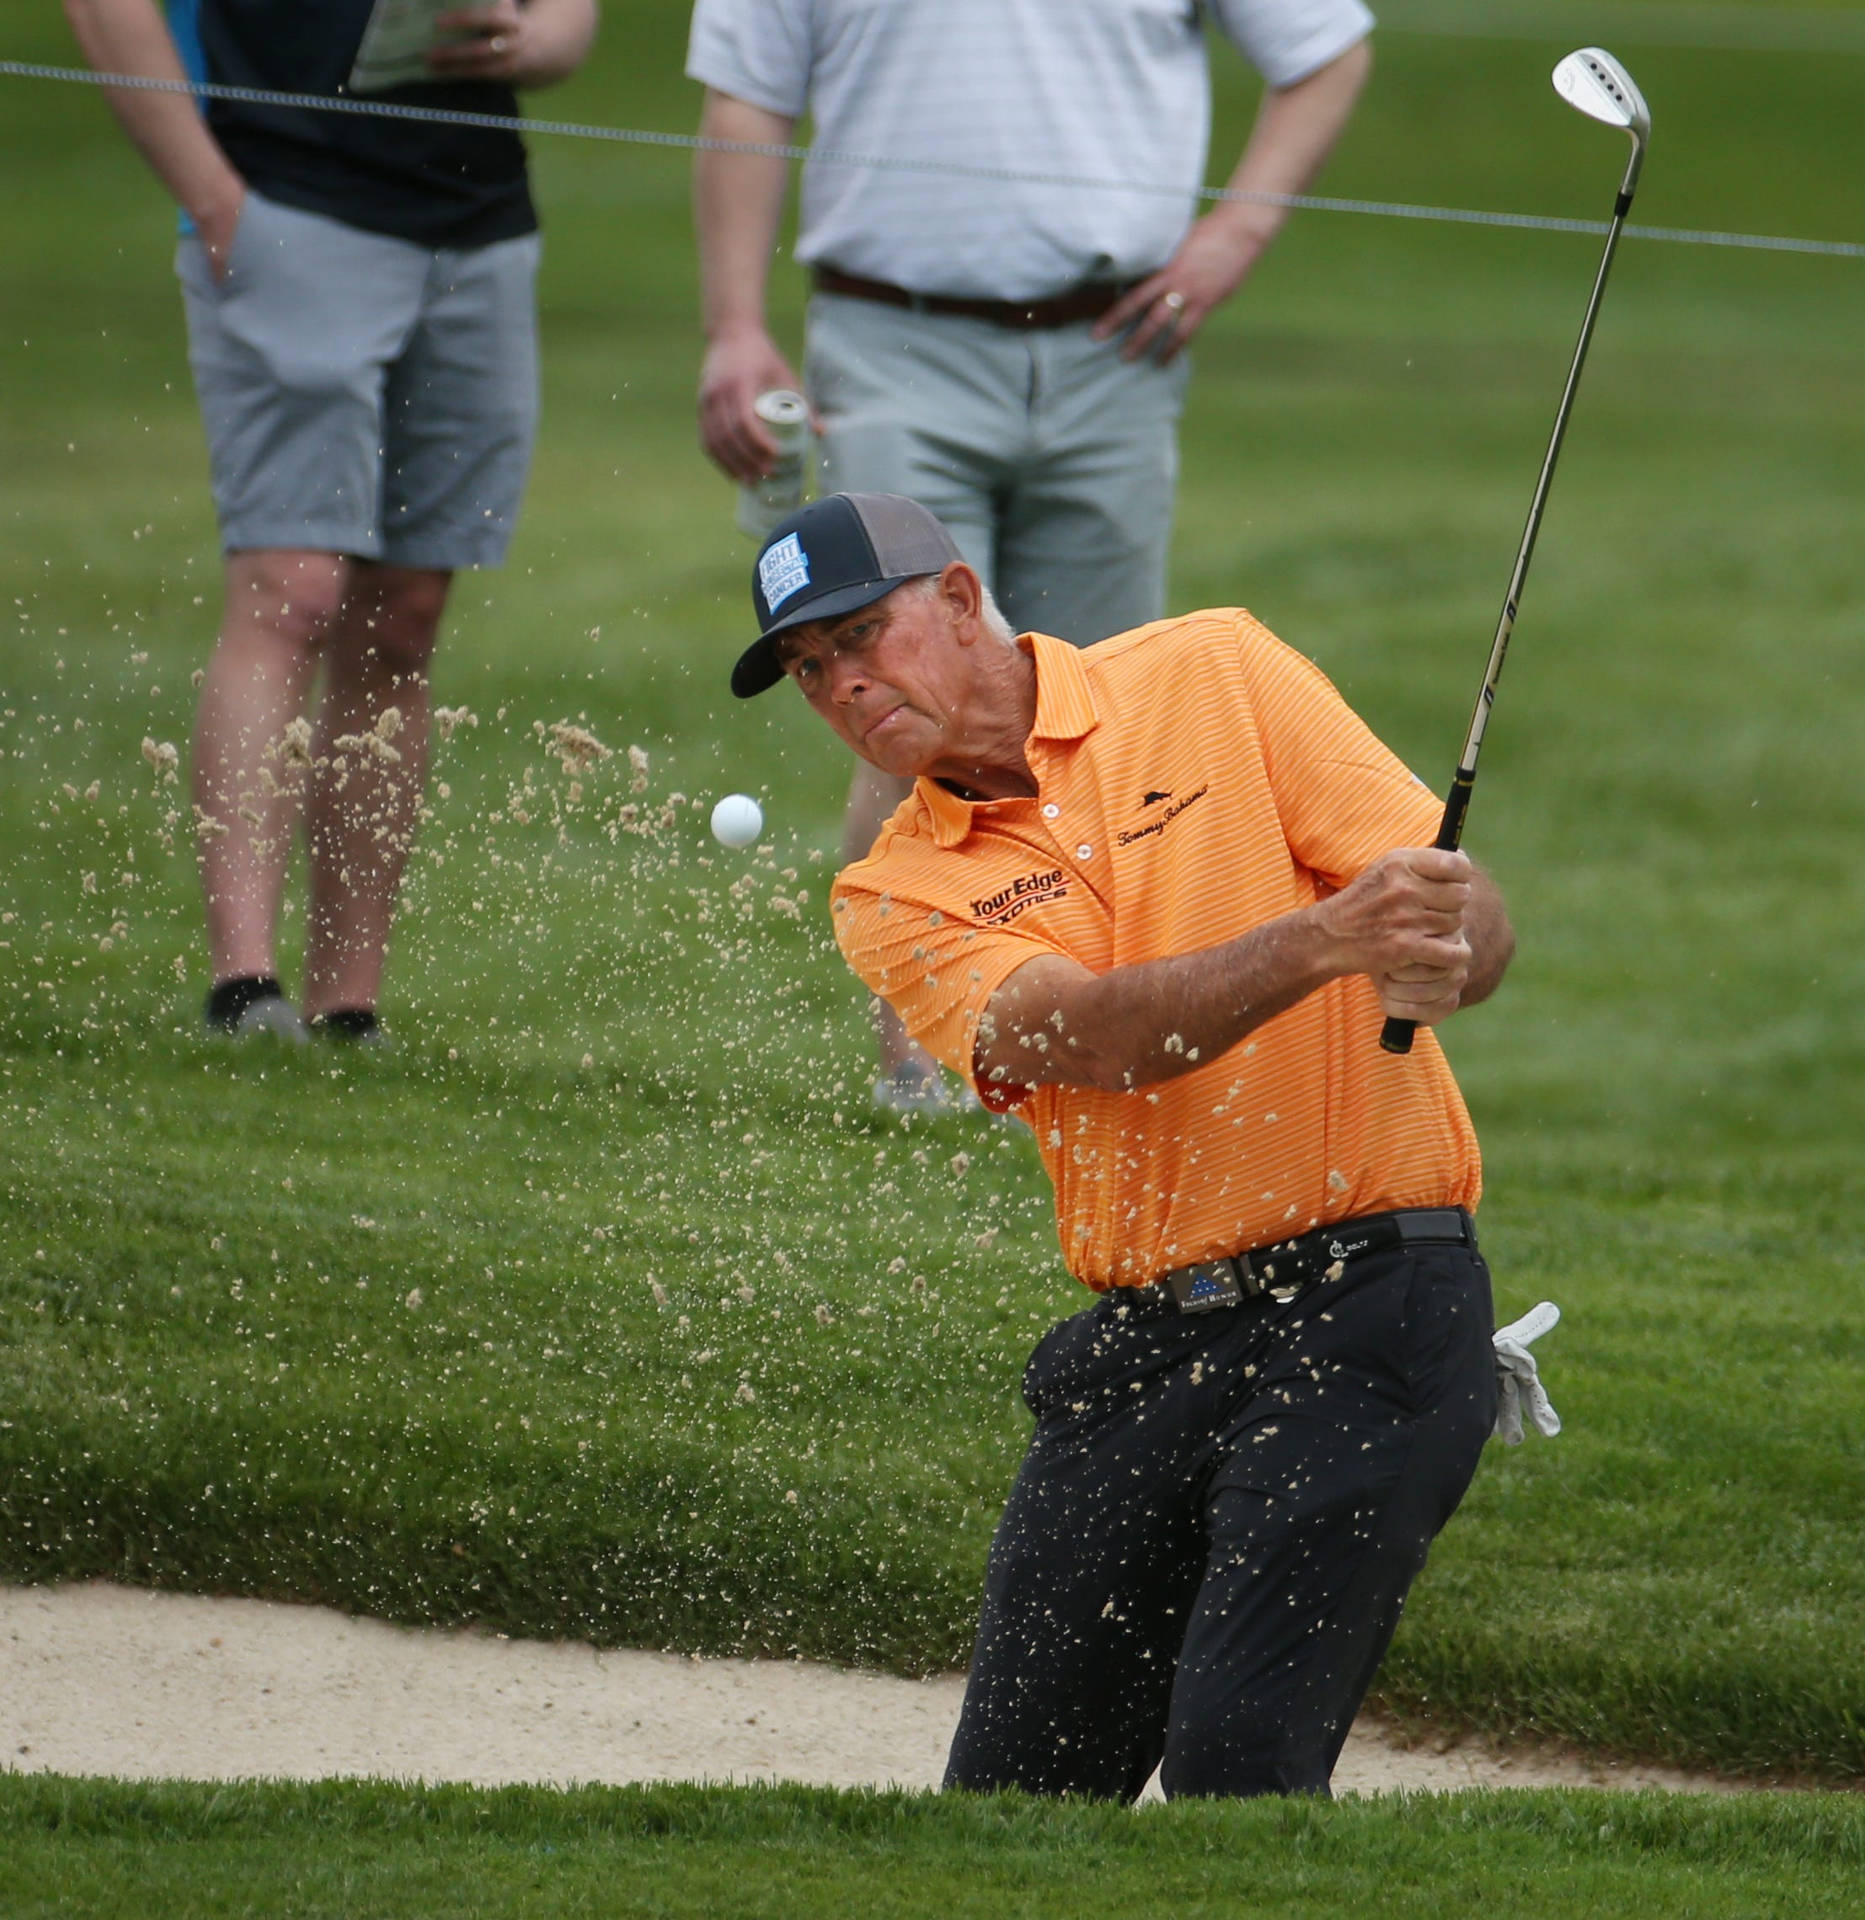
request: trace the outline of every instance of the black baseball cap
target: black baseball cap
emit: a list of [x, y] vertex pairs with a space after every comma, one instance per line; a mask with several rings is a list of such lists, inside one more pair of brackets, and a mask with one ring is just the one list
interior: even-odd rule
[[835, 493], [812, 503], [782, 521], [761, 546], [753, 571], [752, 594], [761, 636], [740, 656], [731, 674], [731, 691], [740, 698], [753, 697], [784, 678], [772, 645], [775, 637], [791, 627], [852, 612], [877, 600], [911, 579], [939, 572], [962, 556], [944, 525], [919, 503], [900, 495]]

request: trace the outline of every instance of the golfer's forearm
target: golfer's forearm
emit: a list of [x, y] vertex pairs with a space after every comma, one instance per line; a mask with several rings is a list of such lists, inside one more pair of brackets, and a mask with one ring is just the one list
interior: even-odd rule
[[[107, 102], [135, 145], [181, 206], [199, 221], [231, 207], [243, 193], [243, 182], [207, 129], [194, 100], [188, 95], [106, 89]], [[65, 0], [68, 20], [87, 60], [95, 70], [179, 81], [186, 77], [175, 43], [153, 0]]]
[[1117, 1037], [1115, 1072], [1104, 1084], [1134, 1088], [1173, 1079], [1217, 1058], [1340, 973], [1337, 951], [1311, 911], [1284, 915], [1208, 952], [1116, 971], [1100, 981], [1102, 1029]]
[[1317, 914], [1311, 909], [1279, 917], [1224, 945], [1189, 954], [1115, 969], [1105, 974], [1032, 968], [1014, 977], [993, 1001], [977, 1054], [981, 1076], [1015, 1084], [1077, 1084], [1119, 1091], [1149, 1086], [1195, 1071], [1344, 971], [1342, 953]]
[[525, 0], [527, 56], [519, 83], [528, 90], [553, 85], [571, 76], [586, 58], [596, 34], [598, 19], [597, 0]]
[[[700, 259], [703, 331], [710, 341], [765, 328], [765, 292], [770, 261], [777, 239], [787, 181], [788, 161], [774, 155], [701, 150], [694, 159], [694, 213]], [[701, 138], [770, 147], [789, 144], [793, 120], [709, 89], [700, 127]]]
[[[1266, 90], [1246, 148], [1226, 185], [1237, 192], [1291, 195], [1303, 193], [1321, 170], [1348, 121], [1373, 63], [1370, 42], [1363, 40], [1326, 65], [1287, 88]], [[1281, 229], [1289, 210], [1272, 204], [1245, 201], [1221, 203], [1207, 218], [1214, 226], [1231, 229], [1261, 249]]]
[[1471, 949], [1470, 975], [1460, 996], [1460, 1008], [1476, 1005], [1489, 997], [1500, 983], [1515, 952], [1515, 937], [1501, 895], [1493, 880], [1479, 868], [1472, 878], [1472, 896], [1465, 917], [1465, 933]]

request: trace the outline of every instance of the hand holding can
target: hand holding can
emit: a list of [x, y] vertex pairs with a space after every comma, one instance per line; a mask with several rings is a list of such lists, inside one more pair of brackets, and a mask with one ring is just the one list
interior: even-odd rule
[[770, 473], [760, 480], [741, 486], [736, 517], [737, 529], [761, 543], [781, 521], [804, 504], [809, 489], [812, 464], [813, 430], [809, 405], [802, 395], [789, 390], [774, 390], [761, 394], [754, 404], [756, 414], [777, 445], [777, 457]]

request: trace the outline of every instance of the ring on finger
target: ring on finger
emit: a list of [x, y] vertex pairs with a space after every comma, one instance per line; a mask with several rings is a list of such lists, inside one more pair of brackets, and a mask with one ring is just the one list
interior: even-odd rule
[[507, 41], [504, 36], [495, 36], [489, 40], [489, 50], [495, 54], [503, 54], [507, 46]]
[[1186, 305], [1185, 296], [1177, 290], [1170, 290], [1160, 296], [1161, 302], [1175, 318], [1182, 313]]

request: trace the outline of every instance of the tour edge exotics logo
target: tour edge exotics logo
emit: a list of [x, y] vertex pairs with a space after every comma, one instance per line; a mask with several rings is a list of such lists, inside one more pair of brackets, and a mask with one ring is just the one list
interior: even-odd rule
[[[1123, 849], [1148, 837], [1160, 834], [1184, 812], [1205, 797], [1210, 788], [1207, 782], [1165, 808], [1141, 828], [1121, 831], [1116, 835], [1116, 844]], [[1151, 805], [1169, 795], [1149, 793], [1143, 805]]]
[[1021, 876], [992, 895], [972, 900], [970, 904], [973, 917], [983, 924], [997, 926], [1009, 924], [1030, 908], [1066, 896], [1069, 890], [1065, 873], [1060, 867]]

